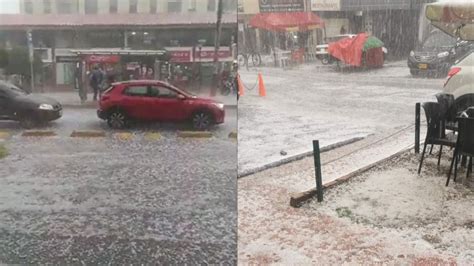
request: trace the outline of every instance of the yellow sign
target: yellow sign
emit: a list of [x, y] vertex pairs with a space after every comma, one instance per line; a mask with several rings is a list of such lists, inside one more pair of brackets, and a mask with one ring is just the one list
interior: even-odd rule
[[426, 64], [420, 64], [418, 65], [419, 69], [427, 69], [428, 65]]
[[299, 27], [290, 27], [285, 29], [289, 32], [298, 32], [299, 31]]

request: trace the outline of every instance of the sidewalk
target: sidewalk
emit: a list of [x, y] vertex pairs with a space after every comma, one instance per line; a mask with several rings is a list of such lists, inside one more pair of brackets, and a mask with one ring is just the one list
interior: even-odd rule
[[[87, 101], [85, 103], [81, 103], [79, 96], [76, 90], [72, 92], [52, 92], [39, 93], [37, 94], [53, 98], [59, 101], [64, 107], [71, 108], [97, 108], [97, 102], [92, 101], [93, 94], [89, 92]], [[236, 96], [232, 95], [227, 96], [217, 95], [214, 97], [212, 97], [208, 94], [201, 94], [196, 96], [205, 98], [209, 98], [222, 103], [227, 107], [236, 108], [237, 104]]]
[[[290, 195], [295, 192], [300, 192], [315, 186], [313, 158], [308, 158], [264, 171], [238, 180], [239, 242], [239, 265], [269, 263], [300, 265], [318, 264], [323, 265], [366, 264], [395, 262], [402, 265], [426, 261], [438, 261], [440, 265], [457, 259], [450, 253], [419, 239], [419, 233], [407, 240], [405, 232], [416, 232], [416, 229], [403, 231], [399, 228], [377, 228], [377, 222], [373, 225], [361, 222], [354, 222], [346, 218], [343, 207], [347, 205], [354, 212], [359, 209], [349, 204], [349, 199], [358, 200], [357, 195], [344, 195], [345, 202], [339, 202], [337, 191], [350, 191], [355, 186], [361, 190], [368, 184], [357, 185], [360, 181], [351, 181], [326, 192], [325, 201], [321, 204], [313, 202], [300, 209], [295, 209], [289, 206]], [[324, 184], [364, 166], [402, 150], [413, 144], [412, 128], [394, 136], [389, 132], [379, 135], [373, 135], [362, 141], [321, 154]], [[410, 163], [405, 165], [395, 164], [406, 172], [413, 172], [413, 176], [408, 177], [416, 184], [412, 194], [417, 195], [416, 191], [426, 187], [427, 182], [439, 181], [435, 186], [441, 191], [452, 192], [454, 184], [447, 189], [443, 186], [445, 181], [444, 171], [449, 165], [449, 153], [446, 153], [442, 171], [438, 173], [436, 169], [436, 155], [431, 155], [426, 165], [431, 164], [437, 175], [429, 180], [422, 179], [415, 173], [420, 155], [412, 155]], [[404, 191], [398, 190], [391, 193], [399, 196], [386, 199], [405, 204]], [[374, 184], [367, 190], [372, 194], [381, 189]], [[467, 253], [456, 256], [462, 260], [469, 260]], [[385, 177], [375, 172], [372, 181]], [[396, 172], [392, 181], [397, 183]], [[384, 164], [382, 169], [388, 165]]]

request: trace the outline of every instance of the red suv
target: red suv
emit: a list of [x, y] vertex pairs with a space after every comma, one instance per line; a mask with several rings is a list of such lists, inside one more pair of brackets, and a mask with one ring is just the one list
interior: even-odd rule
[[130, 81], [115, 83], [107, 90], [105, 91], [100, 100], [100, 107], [97, 113], [99, 118], [107, 121], [108, 125], [112, 128], [118, 129], [126, 127], [131, 120], [154, 121], [162, 121], [191, 122], [194, 128], [200, 130], [206, 129], [212, 125], [223, 123], [225, 115], [224, 104], [208, 99], [201, 98], [192, 95], [169, 84], [163, 82], [152, 80], [137, 80], [135, 81]]

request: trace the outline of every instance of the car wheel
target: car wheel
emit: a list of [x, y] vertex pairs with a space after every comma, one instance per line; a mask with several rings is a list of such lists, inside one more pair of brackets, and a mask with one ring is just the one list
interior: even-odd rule
[[29, 115], [25, 115], [21, 117], [19, 121], [20, 122], [20, 126], [26, 129], [31, 129], [38, 125], [38, 122], [33, 116]]
[[328, 65], [330, 63], [329, 58], [325, 57], [323, 57], [321, 61], [323, 65]]
[[193, 114], [192, 119], [193, 128], [199, 130], [204, 130], [208, 128], [212, 125], [213, 121], [213, 119], [211, 115], [207, 112], [203, 111], [200, 111]]
[[411, 69], [410, 70], [410, 74], [415, 77], [419, 75], [418, 71]]
[[107, 122], [110, 128], [117, 129], [122, 129], [126, 127], [128, 123], [128, 121], [127, 117], [124, 112], [123, 112], [119, 110], [114, 110], [116, 111], [112, 111], [107, 118]]

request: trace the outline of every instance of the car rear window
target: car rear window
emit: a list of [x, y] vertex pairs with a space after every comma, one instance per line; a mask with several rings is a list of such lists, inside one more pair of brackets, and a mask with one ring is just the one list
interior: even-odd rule
[[112, 92], [115, 87], [116, 86], [111, 86], [109, 87], [105, 90], [103, 94], [107, 94], [111, 92]]

